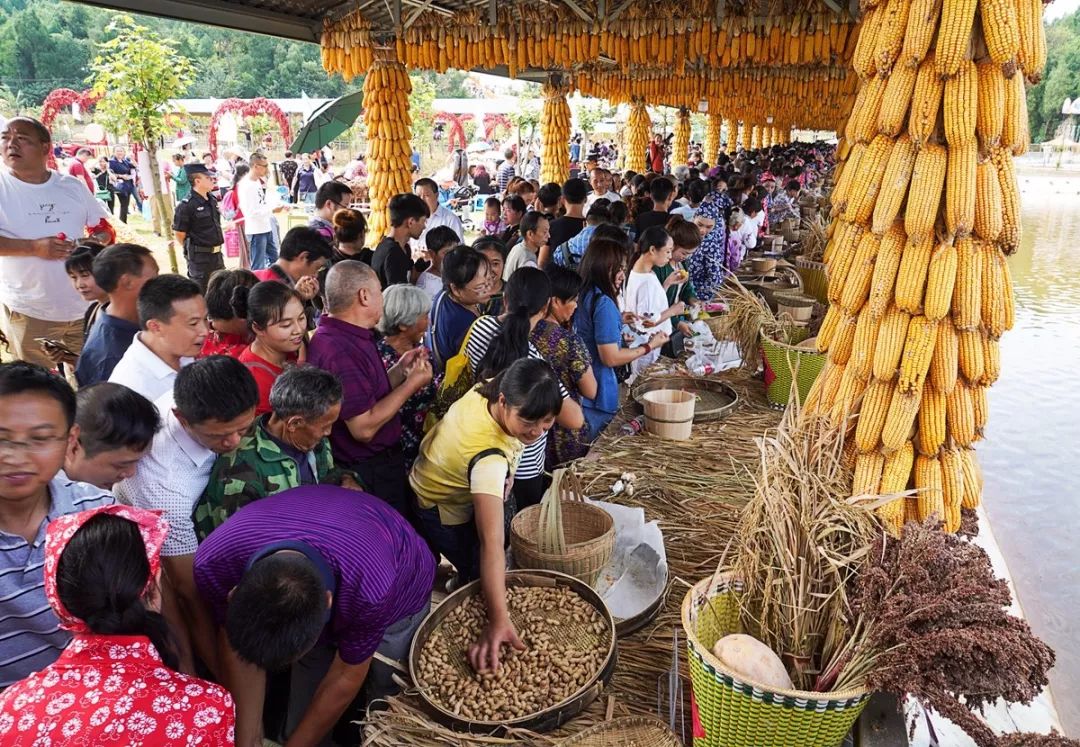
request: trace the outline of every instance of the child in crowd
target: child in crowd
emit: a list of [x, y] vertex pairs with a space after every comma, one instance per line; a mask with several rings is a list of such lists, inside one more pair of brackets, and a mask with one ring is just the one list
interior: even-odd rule
[[437, 226], [426, 232], [424, 239], [425, 246], [422, 257], [430, 263], [417, 278], [416, 285], [423, 290], [433, 299], [443, 288], [444, 284], [441, 274], [442, 262], [447, 253], [461, 242], [458, 235], [454, 229], [449, 226]]
[[[658, 331], [670, 336], [672, 329], [671, 318], [683, 314], [686, 305], [680, 301], [671, 306], [664, 288], [654, 270], [670, 264], [673, 250], [673, 239], [663, 227], [653, 226], [644, 230], [637, 244], [632, 265], [623, 294], [623, 311], [636, 315], [639, 319], [632, 331], [636, 338], [634, 346], [647, 343], [650, 336]], [[657, 347], [631, 363], [631, 374], [635, 377], [649, 365], [657, 360], [661, 351]]]
[[502, 206], [500, 200], [496, 197], [490, 197], [485, 200], [485, 208], [484, 221], [481, 230], [481, 236], [499, 236], [508, 228], [502, 218]]

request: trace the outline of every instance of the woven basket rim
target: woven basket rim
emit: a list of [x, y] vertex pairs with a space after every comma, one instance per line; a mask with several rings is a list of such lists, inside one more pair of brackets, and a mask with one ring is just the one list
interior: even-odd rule
[[[777, 688], [768, 686], [729, 669], [714, 655], [710, 649], [702, 644], [691, 624], [690, 617], [695, 593], [703, 592], [713, 580], [712, 576], [700, 581], [690, 588], [684, 597], [681, 609], [681, 621], [684, 633], [688, 643], [706, 664], [737, 682], [750, 686], [757, 690], [788, 698], [818, 701], [847, 701], [866, 696], [872, 692], [865, 688], [859, 688], [841, 691], [819, 692]], [[728, 574], [721, 574], [721, 578], [728, 577]]]
[[[584, 501], [574, 501], [559, 499], [563, 509], [570, 504], [575, 511], [580, 507], [587, 513], [602, 514], [608, 527], [601, 533], [592, 538], [579, 542], [566, 544], [566, 550], [577, 549], [606, 540], [609, 534], [613, 535], [615, 530], [614, 519], [608, 511]], [[563, 555], [539, 551], [539, 543], [534, 539], [525, 538], [516, 528], [524, 524], [523, 516], [535, 509], [538, 513], [541, 504], [536, 504], [519, 511], [511, 521], [510, 530], [512, 538], [531, 546], [530, 550], [539, 555], [554, 557], [566, 557], [565, 552]]]
[[800, 348], [796, 345], [780, 342], [768, 337], [763, 333], [761, 333], [762, 345], [773, 345], [779, 348], [787, 350], [802, 355], [807, 355], [825, 357], [828, 353], [805, 348]]
[[631, 726], [650, 726], [661, 730], [673, 740], [672, 744], [679, 744], [678, 736], [673, 733], [663, 721], [653, 716], [633, 715], [608, 720], [594, 725], [560, 742], [558, 747], [571, 747], [590, 737]]
[[795, 258], [796, 267], [804, 267], [807, 269], [826, 269], [826, 265], [824, 262], [805, 259], [800, 256]]

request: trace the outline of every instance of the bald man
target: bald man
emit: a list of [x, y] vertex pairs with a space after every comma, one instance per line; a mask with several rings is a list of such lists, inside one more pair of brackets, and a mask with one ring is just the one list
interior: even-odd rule
[[408, 352], [388, 371], [384, 368], [376, 345], [373, 331], [382, 314], [383, 300], [379, 279], [369, 265], [352, 259], [336, 263], [327, 275], [325, 287], [328, 314], [321, 317], [308, 351], [308, 362], [338, 376], [343, 386], [343, 405], [330, 437], [335, 463], [358, 473], [366, 490], [384, 500], [405, 516], [409, 510], [407, 475], [404, 457], [400, 444], [401, 424], [398, 413], [409, 398], [431, 381], [433, 371], [423, 347]]

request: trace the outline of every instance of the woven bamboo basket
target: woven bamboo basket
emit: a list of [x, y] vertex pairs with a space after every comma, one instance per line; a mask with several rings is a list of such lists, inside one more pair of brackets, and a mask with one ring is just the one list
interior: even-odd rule
[[712, 653], [712, 647], [722, 636], [740, 632], [738, 603], [732, 586], [724, 575], [699, 581], [687, 594], [682, 605], [682, 624], [686, 637], [695, 711], [695, 747], [833, 747], [840, 744], [869, 700], [871, 694], [863, 689], [824, 693], [770, 688], [730, 670]]
[[814, 298], [820, 303], [824, 304], [828, 303], [828, 278], [825, 263], [813, 261], [797, 257], [795, 261], [797, 270], [802, 280], [802, 292]]
[[816, 378], [821, 372], [827, 359], [827, 355], [810, 348], [803, 348], [796, 345], [807, 333], [804, 329], [794, 330], [802, 334], [801, 339], [792, 338], [791, 342], [796, 344], [787, 344], [773, 340], [762, 334], [761, 347], [767, 367], [771, 370], [774, 378], [767, 386], [766, 394], [769, 402], [778, 407], [786, 406], [789, 402], [792, 391], [792, 382], [796, 382], [796, 389], [800, 403], [804, 402]]
[[595, 584], [600, 572], [610, 559], [615, 543], [614, 521], [610, 515], [601, 508], [585, 503], [584, 491], [576, 475], [565, 470], [556, 470], [553, 474], [553, 483], [540, 505], [528, 507], [515, 516], [510, 526], [510, 542], [515, 563], [519, 568], [552, 570], [572, 576], [591, 586]]
[[641, 716], [631, 716], [603, 722], [559, 743], [559, 747], [681, 747], [680, 741], [663, 722], [653, 717]]

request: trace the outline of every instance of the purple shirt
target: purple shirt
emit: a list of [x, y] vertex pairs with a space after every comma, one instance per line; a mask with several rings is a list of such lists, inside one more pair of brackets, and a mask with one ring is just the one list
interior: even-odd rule
[[389, 626], [419, 611], [429, 602], [436, 562], [427, 546], [405, 519], [382, 500], [368, 494], [332, 486], [314, 485], [295, 488], [252, 502], [235, 513], [200, 545], [194, 560], [195, 583], [219, 625], [225, 624], [228, 593], [238, 584], [251, 557], [270, 544], [288, 540], [303, 542], [318, 551], [335, 578], [332, 614], [323, 636], [336, 646], [343, 661], [352, 665], [362, 663], [375, 652]]
[[335, 460], [346, 466], [367, 460], [391, 447], [398, 445], [401, 435], [401, 423], [398, 414], [394, 414], [367, 443], [357, 441], [350, 433], [346, 424], [349, 419], [367, 412], [392, 391], [389, 379], [380, 357], [372, 331], [332, 317], [322, 316], [308, 349], [308, 363], [335, 374], [341, 381], [343, 388], [343, 404], [339, 418], [333, 426], [330, 438]]

